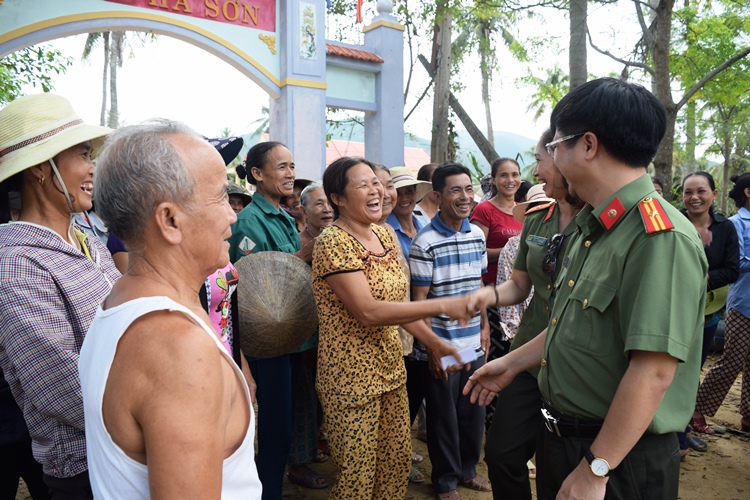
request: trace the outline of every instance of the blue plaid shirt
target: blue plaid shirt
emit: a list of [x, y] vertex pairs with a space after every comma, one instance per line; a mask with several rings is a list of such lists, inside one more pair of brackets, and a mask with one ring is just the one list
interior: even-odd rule
[[91, 259], [70, 246], [57, 234], [47, 228], [29, 223], [0, 224], [0, 364], [16, 401], [23, 412], [32, 440], [32, 449], [35, 459], [42, 464], [45, 473], [58, 478], [72, 477], [87, 470], [83, 405], [77, 366], [82, 342], [99, 305], [120, 275], [104, 245], [96, 238], [90, 237], [85, 240]]

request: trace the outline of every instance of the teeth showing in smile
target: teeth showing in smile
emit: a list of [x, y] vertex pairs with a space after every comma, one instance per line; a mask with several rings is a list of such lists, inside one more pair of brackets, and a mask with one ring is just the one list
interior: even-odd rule
[[81, 184], [81, 188], [83, 191], [88, 193], [91, 194], [93, 193], [93, 183], [91, 182], [85, 182]]

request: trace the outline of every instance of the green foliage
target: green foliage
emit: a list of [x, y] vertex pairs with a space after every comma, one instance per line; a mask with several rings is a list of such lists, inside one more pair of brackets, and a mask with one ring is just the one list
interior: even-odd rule
[[534, 113], [533, 118], [535, 122], [543, 115], [552, 109], [568, 91], [569, 87], [569, 77], [567, 73], [556, 64], [550, 69], [545, 69], [546, 77], [537, 77], [529, 70], [528, 74], [520, 79], [521, 83], [533, 86], [536, 90], [532, 96], [532, 100], [526, 110]]
[[35, 90], [39, 88], [46, 93], [54, 89], [52, 81], [54, 76], [65, 72], [72, 63], [72, 58], [64, 56], [60, 51], [45, 44], [25, 48], [10, 54], [0, 60], [0, 104], [9, 102], [24, 94], [24, 87], [32, 86]]

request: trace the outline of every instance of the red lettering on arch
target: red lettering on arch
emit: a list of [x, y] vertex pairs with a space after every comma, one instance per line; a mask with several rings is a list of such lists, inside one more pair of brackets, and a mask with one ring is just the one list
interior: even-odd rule
[[[144, 9], [183, 15], [268, 31], [275, 32], [276, 28], [276, 0], [105, 0], [114, 3], [128, 5]], [[233, 5], [225, 5], [229, 2]]]

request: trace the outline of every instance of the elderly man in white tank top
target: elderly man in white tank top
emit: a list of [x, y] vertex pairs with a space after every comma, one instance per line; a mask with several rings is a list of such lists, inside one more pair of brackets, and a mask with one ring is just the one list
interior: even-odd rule
[[109, 228], [123, 240], [131, 256], [126, 274], [118, 281], [98, 311], [83, 345], [79, 365], [83, 393], [90, 479], [95, 497], [109, 499], [174, 498], [261, 499], [261, 488], [254, 461], [254, 416], [246, 378], [250, 375], [244, 360], [241, 371], [222, 345], [197, 297], [207, 275], [228, 264], [230, 225], [237, 219], [226, 198], [227, 181], [222, 156], [199, 135], [179, 122], [154, 120], [120, 129], [111, 136], [97, 165], [94, 190], [98, 212]]

